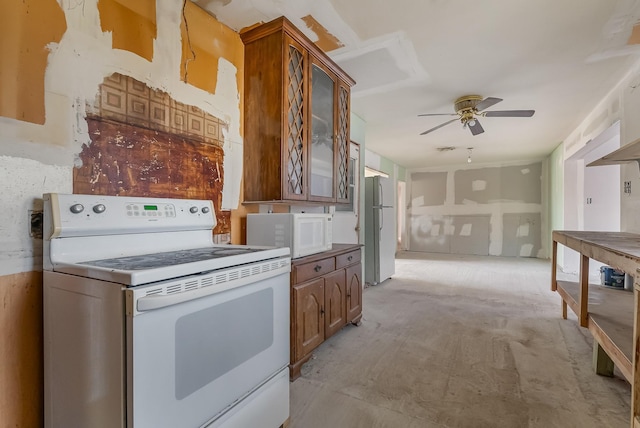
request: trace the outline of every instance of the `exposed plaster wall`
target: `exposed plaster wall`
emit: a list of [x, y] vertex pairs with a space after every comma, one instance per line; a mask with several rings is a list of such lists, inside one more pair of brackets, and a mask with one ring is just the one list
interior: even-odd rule
[[[0, 116], [0, 154], [2, 162], [0, 169], [5, 187], [0, 208], [1, 227], [8, 227], [10, 231], [3, 231], [0, 255], [0, 276], [39, 268], [40, 262], [32, 240], [29, 236], [28, 211], [43, 192], [72, 192], [72, 166], [82, 164], [78, 156], [83, 144], [90, 144], [85, 117], [85, 105], [93, 103], [100, 85], [106, 76], [116, 72], [133, 77], [151, 87], [168, 92], [174, 100], [198, 107], [229, 124], [223, 137], [225, 181], [222, 202], [222, 209], [237, 208], [242, 168], [241, 104], [242, 88], [239, 83], [243, 80], [238, 74], [243, 68], [243, 46], [239, 37], [207, 15], [191, 25], [189, 31], [197, 34], [197, 40], [207, 40], [217, 48], [214, 63], [205, 62], [215, 83], [213, 93], [182, 81], [180, 72], [183, 55], [182, 32], [183, 13], [182, 2], [173, 0], [156, 0], [157, 36], [153, 42], [153, 57], [152, 61], [126, 50], [113, 49], [112, 32], [102, 32], [98, 0], [59, 0], [58, 4], [64, 15], [67, 30], [58, 42], [39, 47], [49, 50], [44, 78], [27, 73], [31, 62], [19, 51], [11, 51], [8, 60], [5, 56], [0, 63], [2, 77], [18, 63], [21, 68], [15, 73], [29, 85], [44, 84], [44, 124]], [[6, 8], [13, 12], [13, 1], [0, 5], [0, 15], [7, 16]], [[13, 40], [17, 33], [7, 34], [7, 28], [0, 30], [2, 40]], [[2, 102], [9, 95], [3, 80]], [[32, 35], [18, 32], [20, 38], [28, 39]], [[19, 16], [20, 20], [31, 23], [29, 16]], [[44, 20], [37, 25], [48, 25]]]
[[72, 187], [72, 166], [63, 166], [49, 165], [33, 160], [0, 156], [0, 181], [3, 185], [3, 189], [0, 193], [0, 204], [1, 210], [0, 235], [2, 242], [0, 246], [0, 276], [42, 269], [42, 240], [30, 238], [30, 219], [29, 212], [35, 210], [42, 210], [42, 194], [48, 192], [60, 192], [71, 193]]

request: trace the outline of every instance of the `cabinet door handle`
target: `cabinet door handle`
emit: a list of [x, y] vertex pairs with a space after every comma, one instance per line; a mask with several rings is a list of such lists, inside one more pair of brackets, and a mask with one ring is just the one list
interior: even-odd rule
[[321, 307], [320, 310], [321, 316], [324, 316], [325, 312], [323, 307]]
[[349, 255], [351, 256], [348, 256], [347, 260], [350, 261], [352, 261], [353, 257], [354, 256]]
[[322, 266], [321, 265], [317, 265], [314, 267], [314, 271], [317, 272], [319, 272], [322, 268]]

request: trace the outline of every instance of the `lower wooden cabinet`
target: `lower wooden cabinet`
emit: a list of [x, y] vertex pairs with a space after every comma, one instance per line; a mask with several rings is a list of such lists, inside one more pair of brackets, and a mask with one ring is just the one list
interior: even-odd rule
[[361, 250], [359, 245], [335, 244], [332, 250], [323, 253], [297, 259], [292, 262], [291, 283], [291, 331], [290, 376], [293, 381], [300, 375], [301, 366], [311, 358], [313, 350], [325, 340], [349, 323], [359, 324], [362, 314]]
[[291, 325], [291, 330], [292, 336], [291, 340], [292, 346], [295, 350], [295, 359], [299, 359], [310, 352], [325, 340], [324, 316], [325, 294], [324, 279], [320, 279], [312, 280], [300, 285], [293, 287], [292, 294], [292, 298], [295, 303], [292, 313], [292, 320], [295, 319], [296, 323]]
[[325, 337], [328, 338], [343, 327], [347, 323], [346, 318], [346, 286], [345, 273], [344, 268], [327, 275], [324, 279], [325, 297], [324, 317]]
[[361, 265], [359, 262], [357, 265], [346, 267], [346, 319], [347, 323], [359, 323], [361, 318], [362, 308], [362, 297], [363, 285], [361, 279]]

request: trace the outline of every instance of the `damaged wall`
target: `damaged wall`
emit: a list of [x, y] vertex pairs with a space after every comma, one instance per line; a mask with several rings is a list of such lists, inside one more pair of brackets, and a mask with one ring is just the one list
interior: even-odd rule
[[[212, 187], [218, 186], [215, 200], [227, 213], [238, 206], [242, 160], [241, 104], [243, 89], [243, 44], [237, 34], [191, 4], [172, 0], [93, 0], [80, 2], [65, 0], [26, 0], [19, 2], [3, 2], [0, 6], [0, 86], [0, 175], [5, 189], [0, 198], [1, 237], [0, 256], [0, 296], [3, 306], [0, 316], [0, 391], [0, 426], [42, 426], [42, 353], [41, 292], [42, 240], [30, 235], [31, 213], [42, 209], [42, 192], [72, 193], [75, 177], [89, 159], [81, 152], [93, 144], [86, 116], [100, 94], [99, 88], [107, 76], [118, 73], [136, 80], [152, 90], [162, 91], [176, 102], [217, 119], [219, 144], [202, 149], [191, 141], [171, 141], [166, 144], [185, 145], [205, 158], [210, 156], [224, 174], [224, 183], [214, 180]], [[221, 223], [229, 228], [229, 218]]]
[[542, 188], [543, 162], [516, 165], [449, 168], [445, 169], [411, 172], [409, 185], [410, 203], [408, 211], [410, 250], [441, 253], [533, 257], [546, 257], [546, 252], [541, 239], [542, 223], [544, 219], [542, 203]]

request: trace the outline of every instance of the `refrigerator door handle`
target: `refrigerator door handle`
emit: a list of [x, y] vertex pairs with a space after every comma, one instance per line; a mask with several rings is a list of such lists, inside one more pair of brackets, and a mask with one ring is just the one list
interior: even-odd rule
[[384, 205], [384, 195], [383, 190], [382, 183], [379, 179], [378, 181], [379, 189], [379, 205]]
[[[384, 225], [384, 209], [380, 209], [380, 224], [379, 229], [381, 233]], [[381, 241], [382, 239], [382, 235], [380, 232], [379, 236], [379, 240]]]

